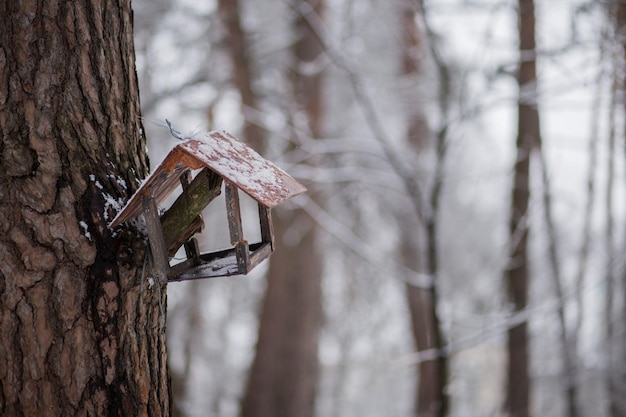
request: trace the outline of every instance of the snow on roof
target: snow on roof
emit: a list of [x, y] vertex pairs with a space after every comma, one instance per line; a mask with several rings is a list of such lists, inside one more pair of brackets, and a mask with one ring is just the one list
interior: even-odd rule
[[195, 138], [181, 143], [174, 147], [162, 162], [147, 178], [108, 227], [112, 228], [142, 213], [142, 196], [151, 191], [158, 204], [179, 185], [180, 174], [186, 169], [197, 169], [207, 167], [246, 193], [251, 197], [268, 208], [272, 208], [287, 199], [306, 191], [305, 187], [271, 162], [265, 159], [252, 149], [226, 131], [215, 131], [204, 134], [199, 140]]

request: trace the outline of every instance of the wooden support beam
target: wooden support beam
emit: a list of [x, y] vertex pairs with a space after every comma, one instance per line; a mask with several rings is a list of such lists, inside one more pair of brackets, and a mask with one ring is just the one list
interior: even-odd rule
[[185, 244], [185, 249], [186, 255], [188, 260], [192, 260], [195, 265], [199, 264], [200, 260], [200, 253], [198, 241], [195, 237], [190, 238]]
[[167, 276], [169, 272], [169, 264], [167, 251], [158, 214], [158, 207], [149, 190], [143, 197], [142, 204], [143, 212], [146, 224], [152, 257], [152, 265], [153, 271], [160, 282], [167, 282]]
[[173, 257], [181, 246], [184, 244], [187, 257], [188, 258], [192, 257], [194, 253], [198, 252], [196, 248], [191, 247], [190, 240], [194, 234], [200, 232], [204, 226], [204, 222], [201, 216], [197, 216], [192, 223], [188, 225], [186, 229], [178, 232], [178, 234], [173, 237], [171, 241], [166, 241], [168, 256]]
[[273, 226], [271, 214], [271, 210], [260, 203], [258, 203], [258, 207], [262, 242], [265, 243], [270, 243], [271, 249], [273, 251], [275, 247], [274, 245]]
[[266, 243], [263, 243], [258, 249], [254, 250], [250, 256], [248, 267], [248, 271], [250, 271], [260, 264], [264, 260], [269, 257], [272, 252], [272, 248], [270, 242]]
[[[169, 277], [169, 281], [182, 281], [229, 276], [242, 274], [240, 267], [237, 262], [236, 247], [209, 253], [201, 254], [199, 263], [195, 264], [189, 259], [171, 267]], [[246, 273], [250, 271], [270, 255], [272, 253], [269, 243], [260, 242], [247, 245], [249, 254], [249, 261]]]
[[242, 240], [235, 245], [235, 252], [238, 269], [240, 274], [247, 274], [251, 268], [249, 268], [250, 262], [250, 255], [248, 246], [248, 242], [246, 240]]
[[243, 230], [240, 209], [240, 204], [237, 187], [229, 181], [225, 181], [225, 193], [226, 207], [228, 220], [230, 239], [231, 244], [236, 245], [243, 237]]
[[231, 244], [235, 245], [236, 256], [239, 273], [244, 274], [248, 272], [249, 256], [248, 244], [243, 237], [243, 230], [241, 217], [239, 196], [237, 187], [229, 181], [226, 181], [225, 186], [225, 197]]
[[190, 228], [205, 207], [216, 197], [220, 194], [221, 188], [222, 178], [209, 169], [204, 168], [194, 179], [172, 205], [168, 211], [161, 218], [161, 222], [165, 241], [168, 248], [178, 245], [174, 252], [185, 242], [189, 239], [190, 235], [185, 236], [185, 233], [189, 233]]
[[188, 259], [181, 262], [171, 267], [170, 272], [168, 276], [168, 281], [181, 281], [180, 276], [192, 268], [196, 266], [196, 265], [193, 259]]

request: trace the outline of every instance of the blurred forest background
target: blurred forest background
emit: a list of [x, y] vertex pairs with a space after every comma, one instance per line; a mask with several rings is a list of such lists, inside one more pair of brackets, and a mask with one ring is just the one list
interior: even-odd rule
[[[181, 132], [227, 129], [309, 187], [309, 192], [274, 212], [278, 250], [250, 276], [171, 284], [168, 289], [168, 340], [176, 416], [324, 416], [626, 416], [625, 248], [626, 244], [625, 97], [626, 4], [615, 0], [518, 0], [213, 0], [135, 0], [135, 37], [142, 106], [152, 165], [156, 166], [176, 141], [162, 125], [166, 118]], [[208, 207], [201, 246], [227, 245], [227, 231], [213, 205]]]

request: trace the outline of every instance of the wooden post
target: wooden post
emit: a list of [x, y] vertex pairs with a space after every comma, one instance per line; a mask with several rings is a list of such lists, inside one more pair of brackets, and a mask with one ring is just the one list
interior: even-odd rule
[[274, 248], [273, 223], [272, 224], [271, 210], [260, 203], [258, 203], [259, 218], [260, 222], [261, 233], [262, 243], [269, 243], [273, 252]]
[[244, 274], [248, 273], [249, 257], [248, 243], [243, 238], [243, 232], [240, 209], [240, 204], [237, 187], [229, 181], [225, 181], [225, 197], [231, 244], [235, 245], [235, 251], [239, 273]]
[[158, 214], [158, 207], [149, 189], [143, 197], [142, 203], [144, 216], [147, 228], [152, 258], [152, 268], [158, 280], [162, 283], [167, 282], [167, 276], [169, 272], [169, 262], [165, 243]]

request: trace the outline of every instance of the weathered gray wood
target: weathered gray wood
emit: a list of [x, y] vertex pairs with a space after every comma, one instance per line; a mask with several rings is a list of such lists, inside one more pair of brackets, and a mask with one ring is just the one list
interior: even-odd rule
[[248, 246], [248, 242], [245, 240], [240, 240], [235, 246], [235, 251], [237, 264], [239, 273], [243, 274], [247, 274], [250, 270], [249, 265], [250, 254]]
[[180, 243], [176, 250], [191, 236], [184, 236], [184, 233], [189, 231], [190, 226], [201, 213], [204, 208], [216, 197], [220, 194], [222, 178], [209, 169], [205, 168], [200, 172], [161, 218], [161, 222], [166, 245], [169, 249], [178, 242]]
[[271, 215], [271, 210], [260, 203], [258, 203], [258, 208], [260, 224], [262, 242], [271, 244], [271, 250], [274, 250], [274, 244], [273, 225]]
[[225, 195], [228, 221], [231, 244], [235, 245], [235, 251], [237, 264], [239, 273], [244, 274], [248, 272], [249, 255], [248, 244], [243, 238], [243, 230], [241, 218], [239, 197], [237, 187], [229, 181], [226, 181], [225, 188]]
[[261, 242], [248, 245], [249, 259], [246, 272], [240, 272], [240, 268], [237, 262], [236, 248], [232, 248], [200, 255], [200, 263], [196, 265], [189, 259], [181, 263], [174, 266], [170, 269], [169, 281], [181, 281], [230, 276], [244, 274], [250, 271], [268, 257], [272, 253], [269, 243], [263, 243]]
[[225, 187], [225, 194], [226, 206], [231, 244], [236, 245], [239, 241], [243, 239], [243, 232], [240, 209], [240, 204], [237, 186], [226, 180]]
[[[173, 276], [169, 281], [181, 281], [229, 276], [240, 274], [236, 259], [235, 251], [231, 248], [221, 257], [217, 257], [206, 261], [202, 261], [200, 265], [187, 269], [181, 272], [180, 275]], [[206, 257], [206, 255], [201, 255], [201, 258]]]
[[187, 271], [192, 267], [196, 266], [194, 259], [188, 259], [175, 265], [170, 268], [170, 272], [168, 276], [168, 281], [180, 281], [179, 276]]
[[257, 266], [264, 260], [270, 256], [272, 252], [272, 248], [271, 243], [267, 242], [269, 243], [265, 243], [257, 249], [251, 252], [248, 264], [247, 266], [248, 272], [255, 268]]
[[144, 194], [142, 202], [144, 218], [146, 224], [151, 251], [152, 259], [152, 265], [153, 271], [160, 282], [167, 282], [167, 276], [169, 272], [169, 264], [167, 251], [158, 215], [158, 207], [152, 195], [148, 194]]

